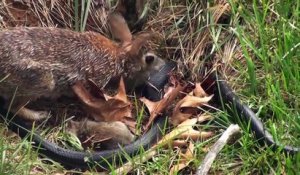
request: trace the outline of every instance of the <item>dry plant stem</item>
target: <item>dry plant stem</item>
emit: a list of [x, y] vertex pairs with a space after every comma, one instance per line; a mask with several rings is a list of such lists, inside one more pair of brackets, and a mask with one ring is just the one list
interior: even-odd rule
[[[121, 167], [120, 167], [114, 171], [116, 172], [116, 173], [121, 175], [122, 174], [127, 174], [134, 168], [134, 164], [139, 164], [147, 161], [157, 154], [157, 150], [153, 147], [142, 156], [144, 157], [137, 157], [133, 159], [135, 160], [131, 161], [130, 161], [126, 163]], [[112, 174], [111, 172], [110, 174]]]
[[[197, 118], [190, 119], [182, 123], [178, 126], [172, 131], [166, 135], [155, 145], [148, 150], [142, 157], [138, 157], [134, 158], [134, 160], [130, 162], [128, 162], [121, 167], [116, 170], [117, 174], [126, 174], [131, 171], [134, 167], [134, 164], [137, 164], [142, 163], [147, 161], [157, 154], [157, 148], [159, 147], [163, 147], [167, 145], [171, 145], [169, 144], [175, 140], [173, 139], [181, 136], [181, 135], [193, 129], [193, 125], [195, 125], [197, 121], [198, 122], [202, 123], [200, 122], [206, 121], [212, 119], [212, 116], [208, 115], [204, 115]], [[201, 135], [201, 132], [198, 133]], [[186, 143], [188, 142], [183, 142]]]
[[[160, 140], [157, 145], [167, 145], [171, 142], [176, 138], [184, 139], [189, 138], [191, 138], [187, 136], [191, 133], [194, 134], [197, 132], [198, 138], [202, 138], [201, 137], [204, 139], [208, 138], [213, 135], [213, 133], [205, 132], [205, 134], [203, 134], [203, 131], [196, 131], [193, 128], [197, 122], [201, 123], [202, 122], [207, 121], [212, 119], [212, 116], [208, 115], [203, 115], [196, 118], [188, 119], [180, 124], [174, 129]], [[203, 137], [207, 136], [208, 137], [204, 138]], [[182, 137], [183, 136], [185, 137]]]
[[7, 3], [5, 2], [7, 1], [2, 1], [3, 5], [5, 8], [7, 12], [8, 16], [8, 17], [12, 19], [12, 21], [16, 21], [16, 19], [15, 19], [13, 14], [12, 16], [11, 10], [10, 12], [9, 7]]
[[233, 136], [240, 132], [240, 127], [237, 125], [232, 125], [234, 124], [230, 125], [218, 140], [213, 146], [206, 156], [205, 157], [202, 164], [198, 167], [196, 174], [197, 175], [204, 175], [208, 174], [208, 172], [213, 162], [217, 155], [225, 145], [232, 137]]

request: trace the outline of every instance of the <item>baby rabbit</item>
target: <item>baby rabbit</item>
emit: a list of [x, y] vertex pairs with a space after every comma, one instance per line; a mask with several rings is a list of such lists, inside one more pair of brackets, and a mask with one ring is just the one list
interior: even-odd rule
[[102, 139], [101, 145], [110, 149], [117, 148], [118, 148], [119, 144], [123, 145], [127, 145], [134, 141], [135, 137], [130, 131], [127, 126], [123, 123], [119, 121], [109, 122], [97, 122], [89, 120], [85, 120], [81, 121], [69, 121], [68, 123], [67, 132], [75, 134], [78, 137], [82, 136], [88, 138], [92, 138], [93, 141], [101, 141]]
[[[31, 28], [21, 28], [3, 29], [0, 33], [0, 80], [4, 78], [0, 84], [0, 96], [4, 97], [8, 103], [12, 102], [11, 110], [18, 113], [21, 117], [31, 120], [38, 120], [47, 117], [49, 113], [42, 111], [34, 111], [24, 107], [28, 102], [43, 97], [55, 98], [64, 95], [72, 94], [72, 87], [76, 81], [86, 82], [87, 79], [92, 79], [100, 87], [104, 87], [109, 81], [112, 78], [120, 76], [131, 79], [145, 71], [148, 71], [149, 65], [155, 69], [160, 66], [153, 66], [154, 61], [161, 59], [151, 52], [142, 52], [142, 47], [153, 35], [146, 33], [137, 35], [133, 40], [131, 34], [125, 21], [121, 15], [117, 13], [111, 13], [108, 17], [108, 21], [112, 33], [115, 38], [121, 41], [121, 43], [117, 43], [97, 33], [91, 32], [80, 33], [64, 29], [54, 28], [41, 28], [37, 27]], [[163, 60], [158, 63], [162, 64]]]

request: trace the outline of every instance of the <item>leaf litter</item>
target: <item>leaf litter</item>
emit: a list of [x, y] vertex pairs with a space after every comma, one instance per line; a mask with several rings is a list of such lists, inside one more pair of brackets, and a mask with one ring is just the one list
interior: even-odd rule
[[[203, 105], [207, 105], [213, 96], [207, 95], [199, 83], [192, 84], [181, 80], [172, 75], [169, 80], [169, 86], [165, 89], [165, 93], [161, 100], [155, 102], [151, 101], [145, 97], [138, 99], [144, 104], [148, 111], [148, 116], [144, 118], [141, 124], [143, 133], [147, 132], [150, 128], [154, 120], [161, 115], [166, 115], [170, 116], [169, 120], [174, 128], [162, 138], [151, 150], [161, 146], [166, 147], [170, 147], [175, 149], [179, 149], [181, 159], [178, 163], [170, 167], [170, 175], [178, 171], [187, 167], [194, 157], [194, 142], [205, 140], [214, 136], [214, 132], [195, 129], [198, 123], [212, 120], [212, 116], [200, 112]], [[116, 95], [110, 96], [105, 93], [91, 81], [88, 82], [89, 87], [85, 87], [82, 82], [78, 82], [74, 85], [73, 89], [84, 107], [91, 116], [91, 119], [86, 118], [81, 121], [70, 121], [68, 131], [78, 136], [85, 135], [85, 140], [81, 143], [88, 147], [93, 147], [99, 143], [111, 149], [115, 145], [124, 145], [129, 144], [139, 137], [135, 135], [135, 128], [137, 124], [136, 118], [132, 116], [133, 111], [132, 102], [128, 99], [122, 77]]]

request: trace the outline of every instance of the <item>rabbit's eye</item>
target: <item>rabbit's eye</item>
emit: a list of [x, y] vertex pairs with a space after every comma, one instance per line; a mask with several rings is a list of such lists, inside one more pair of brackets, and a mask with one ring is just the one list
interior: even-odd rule
[[142, 46], [139, 51], [140, 53], [145, 54], [147, 53], [148, 49], [144, 46]]

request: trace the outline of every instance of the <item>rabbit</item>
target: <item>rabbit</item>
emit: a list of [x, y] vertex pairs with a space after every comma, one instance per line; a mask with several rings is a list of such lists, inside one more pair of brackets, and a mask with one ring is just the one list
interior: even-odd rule
[[[16, 113], [21, 117], [28, 120], [40, 120], [48, 117], [48, 112], [44, 111], [36, 111], [26, 108], [26, 104], [41, 97], [56, 98], [65, 95], [75, 95], [72, 91], [72, 86], [78, 81], [86, 82], [87, 79], [92, 79], [99, 87], [103, 88], [112, 78], [120, 76], [130, 79], [134, 79], [134, 76], [143, 75], [144, 70], [149, 73], [149, 69], [157, 69], [162, 65], [163, 61], [152, 52], [148, 51], [143, 52], [142, 48], [147, 41], [154, 36], [149, 33], [142, 33], [133, 38], [127, 25], [125, 19], [117, 12], [108, 14], [108, 21], [113, 37], [122, 42], [118, 43], [98, 33], [90, 32], [85, 32], [81, 33], [65, 29], [53, 28], [32, 27], [28, 28], [24, 27], [11, 28], [0, 31], [0, 77], [0, 96], [4, 98], [7, 102], [11, 102], [11, 111]], [[158, 66], [153, 66], [156, 62], [160, 62]], [[9, 108], [9, 103], [7, 103], [5, 108]]]
[[[166, 64], [165, 60], [164, 60], [157, 56], [154, 52], [150, 51], [147, 52], [144, 53], [146, 54], [141, 55], [142, 59], [141, 58], [142, 64], [141, 63], [142, 69], [142, 71], [139, 71], [130, 76], [125, 77], [125, 82], [129, 91], [142, 84], [146, 82], [150, 76], [151, 72], [158, 71]], [[111, 13], [108, 17], [109, 24], [110, 30], [112, 34], [112, 37], [119, 41], [121, 41], [123, 46], [126, 47], [132, 40], [132, 36], [128, 27], [124, 28], [121, 28], [117, 26], [121, 24], [123, 25], [127, 25], [125, 19], [120, 17], [121, 16], [125, 14], [121, 15], [121, 11], [119, 9], [118, 12]], [[119, 6], [125, 6], [122, 8], [126, 8], [123, 1], [121, 0], [119, 1], [118, 1]], [[114, 80], [113, 83], [117, 83]]]
[[135, 135], [131, 133], [127, 126], [122, 122], [118, 121], [110, 122], [97, 122], [84, 119], [86, 120], [80, 121], [69, 121], [67, 125], [68, 125], [66, 131], [75, 135], [78, 137], [83, 136], [89, 138], [94, 138], [91, 140], [97, 141], [98, 139], [98, 141], [102, 140], [102, 146], [107, 147], [111, 149], [116, 148], [118, 148], [119, 144], [123, 145], [127, 145], [134, 141], [135, 137]]

